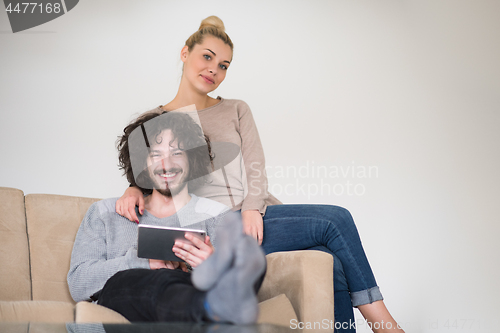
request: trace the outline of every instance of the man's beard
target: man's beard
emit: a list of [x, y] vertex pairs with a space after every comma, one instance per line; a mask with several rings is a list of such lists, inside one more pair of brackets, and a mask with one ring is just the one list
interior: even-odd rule
[[158, 188], [156, 190], [161, 194], [166, 197], [171, 198], [171, 197], [176, 195], [182, 191], [187, 185], [187, 184], [188, 183], [184, 182], [180, 184], [176, 187], [177, 188], [171, 189], [168, 185], [166, 189], [162, 189]]
[[[155, 189], [161, 194], [166, 197], [171, 198], [171, 197], [176, 195], [182, 191], [187, 185], [186, 176], [184, 176], [181, 180], [180, 178], [180, 183], [175, 186], [171, 188], [167, 181], [162, 182], [161, 184], [166, 186], [166, 188], [162, 188], [158, 182], [156, 178], [154, 178], [153, 182], [155, 185]], [[159, 174], [163, 174], [171, 172], [181, 172], [184, 170], [180, 169], [179, 169], [175, 168], [177, 169], [172, 169], [167, 171], [163, 169], [153, 171], [153, 176], [155, 176]]]

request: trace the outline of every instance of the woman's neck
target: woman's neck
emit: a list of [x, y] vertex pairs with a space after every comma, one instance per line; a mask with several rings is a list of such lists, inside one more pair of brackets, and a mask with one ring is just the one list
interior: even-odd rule
[[177, 94], [172, 101], [167, 104], [163, 106], [163, 109], [169, 111], [175, 110], [186, 107], [192, 105], [196, 106], [196, 110], [201, 110], [212, 106], [218, 103], [219, 101], [205, 94], [201, 94], [193, 90], [183, 86], [182, 81]]

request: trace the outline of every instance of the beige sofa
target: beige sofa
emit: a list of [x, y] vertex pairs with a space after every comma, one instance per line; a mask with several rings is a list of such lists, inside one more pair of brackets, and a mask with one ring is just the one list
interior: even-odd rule
[[[0, 186], [0, 322], [85, 322], [128, 323], [126, 319], [116, 312], [92, 303], [84, 302], [75, 303], [71, 298], [66, 280], [74, 239], [78, 228], [89, 206], [98, 199], [42, 194], [30, 194], [25, 196], [21, 190]], [[260, 313], [259, 322], [289, 326], [292, 319], [304, 322], [318, 322], [325, 319], [333, 321], [333, 260], [330, 255], [317, 251], [276, 252], [267, 256], [268, 272], [258, 296], [260, 302]]]

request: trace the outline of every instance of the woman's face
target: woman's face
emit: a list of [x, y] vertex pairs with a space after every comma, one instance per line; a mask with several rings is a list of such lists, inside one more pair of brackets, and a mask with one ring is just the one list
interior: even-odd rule
[[210, 36], [206, 36], [201, 44], [196, 44], [189, 53], [186, 45], [181, 52], [181, 59], [184, 63], [183, 78], [186, 79], [193, 88], [201, 93], [206, 94], [216, 89], [224, 79], [228, 68], [232, 59], [232, 52], [230, 46], [226, 44], [221, 40], [215, 37]]

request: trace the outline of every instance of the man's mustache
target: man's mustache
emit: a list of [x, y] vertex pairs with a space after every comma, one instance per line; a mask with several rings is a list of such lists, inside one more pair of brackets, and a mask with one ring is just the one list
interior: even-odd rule
[[172, 168], [167, 170], [162, 168], [160, 169], [156, 169], [154, 172], [155, 175], [159, 175], [169, 173], [177, 173], [182, 172], [182, 169], [180, 168]]

